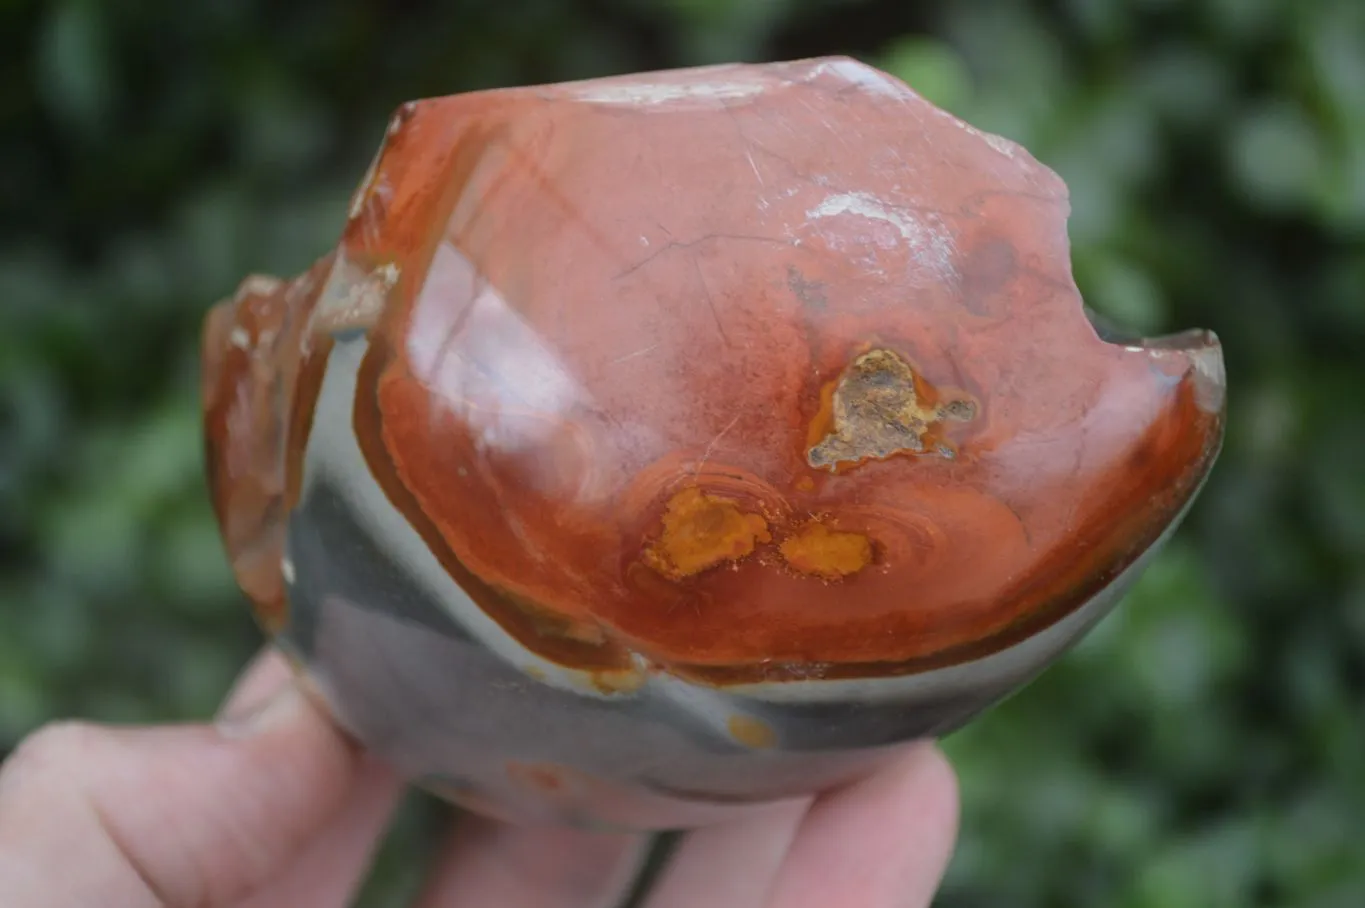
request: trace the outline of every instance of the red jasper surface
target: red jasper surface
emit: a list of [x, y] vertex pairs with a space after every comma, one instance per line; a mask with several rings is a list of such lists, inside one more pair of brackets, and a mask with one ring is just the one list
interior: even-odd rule
[[476, 93], [405, 104], [357, 195], [339, 249], [293, 283], [248, 285], [207, 327], [205, 396], [214, 496], [239, 575], [270, 621], [282, 621], [281, 529], [297, 491], [315, 398], [334, 334], [357, 328], [369, 337], [350, 418], [370, 472], [448, 570], [486, 612], [528, 648], [571, 667], [626, 668], [633, 653], [678, 674], [715, 681], [902, 674], [994, 652], [1038, 631], [1083, 604], [1157, 539], [1193, 496], [1218, 451], [1224, 387], [1217, 341], [1202, 331], [1161, 342], [1107, 343], [1090, 323], [1070, 274], [1064, 184], [1015, 144], [977, 132], [888, 77], [844, 59], [755, 68], [696, 70], [585, 83]]

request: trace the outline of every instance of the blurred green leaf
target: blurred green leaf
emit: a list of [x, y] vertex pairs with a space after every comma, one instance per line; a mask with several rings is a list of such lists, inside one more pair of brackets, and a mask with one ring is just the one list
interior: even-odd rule
[[1328, 153], [1316, 126], [1302, 108], [1290, 101], [1281, 101], [1247, 110], [1232, 132], [1229, 147], [1230, 163], [1236, 177], [1252, 202], [1272, 209], [1311, 204], [1329, 164]]
[[48, 6], [49, 15], [42, 37], [40, 87], [48, 104], [56, 115], [69, 126], [87, 132], [106, 127], [112, 113], [116, 74], [107, 40], [108, 27], [103, 6], [93, 0], [62, 0]]
[[972, 94], [971, 77], [964, 62], [951, 46], [939, 41], [916, 37], [906, 37], [893, 42], [884, 52], [878, 65], [887, 72], [901, 79], [922, 96], [944, 109], [954, 112], [962, 111]]

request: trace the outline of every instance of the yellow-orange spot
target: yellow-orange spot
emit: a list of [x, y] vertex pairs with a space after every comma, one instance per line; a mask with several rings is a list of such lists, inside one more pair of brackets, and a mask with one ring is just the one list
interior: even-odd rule
[[670, 500], [663, 516], [660, 536], [643, 554], [644, 561], [657, 572], [673, 579], [680, 579], [726, 562], [738, 561], [752, 554], [757, 544], [771, 541], [766, 519], [760, 515], [742, 511], [734, 500], [707, 494], [692, 486], [676, 494]]
[[796, 490], [803, 492], [809, 492], [814, 490], [815, 486], [814, 480], [808, 476], [802, 476], [795, 484]]
[[579, 621], [568, 620], [564, 623], [560, 631], [560, 635], [567, 639], [582, 643], [593, 645], [600, 645], [606, 642], [605, 632], [598, 626]]
[[728, 731], [736, 741], [748, 747], [758, 749], [765, 749], [773, 747], [777, 742], [777, 737], [773, 728], [762, 720], [751, 716], [736, 715], [729, 718], [727, 722]]
[[546, 673], [538, 667], [534, 666], [526, 666], [523, 670], [524, 674], [531, 679], [538, 682], [545, 682], [547, 679]]
[[821, 389], [819, 406], [808, 427], [806, 443], [806, 449], [815, 448], [820, 442], [834, 431], [834, 395], [839, 382], [837, 378], [825, 383]]
[[838, 579], [857, 572], [869, 564], [873, 555], [872, 544], [865, 534], [832, 530], [822, 523], [812, 523], [796, 534], [783, 541], [779, 547], [781, 555], [790, 566], [799, 572], [831, 579]]
[[643, 673], [632, 668], [625, 670], [605, 670], [595, 671], [590, 674], [590, 679], [593, 687], [602, 694], [610, 694], [631, 693], [641, 688], [644, 684], [646, 679]]

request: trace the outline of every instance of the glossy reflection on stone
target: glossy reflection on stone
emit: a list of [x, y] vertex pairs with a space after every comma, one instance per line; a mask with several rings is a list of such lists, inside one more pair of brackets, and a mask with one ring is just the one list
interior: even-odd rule
[[[927, 719], [901, 736], [950, 728], [1037, 672], [1107, 610], [1195, 496], [1221, 444], [1224, 398], [1221, 350], [1207, 331], [1154, 341], [1108, 342], [1090, 322], [1070, 275], [1064, 184], [1015, 144], [974, 130], [884, 74], [843, 58], [782, 64], [720, 67], [462, 95], [404, 104], [355, 197], [338, 247], [292, 283], [254, 277], [209, 317], [205, 332], [205, 407], [212, 495], [237, 576], [269, 629], [295, 641], [326, 634], [329, 608], [294, 576], [354, 556], [338, 549], [305, 560], [290, 540], [324, 532], [308, 503], [326, 487], [352, 499], [359, 533], [432, 599], [430, 623], [493, 654], [532, 690], [573, 688], [586, 710], [631, 703], [633, 721], [678, 726], [700, 750], [777, 754], [800, 736], [799, 705], [841, 703], [849, 714], [918, 707]], [[521, 767], [564, 766], [598, 782], [556, 787], [554, 801], [607, 785], [714, 794], [719, 802], [742, 796], [719, 770], [706, 778], [619, 778], [560, 740], [511, 746], [494, 735], [485, 746]], [[366, 724], [342, 689], [359, 682], [351, 652], [310, 657], [343, 722]], [[500, 768], [468, 797], [523, 798], [542, 774]], [[381, 588], [353, 602], [378, 623], [416, 606]], [[420, 776], [471, 779], [468, 767], [405, 759], [402, 743], [379, 748]], [[873, 718], [812, 746], [854, 752], [879, 739]], [[592, 798], [558, 814], [602, 818]], [[772, 715], [732, 708], [760, 702]]]

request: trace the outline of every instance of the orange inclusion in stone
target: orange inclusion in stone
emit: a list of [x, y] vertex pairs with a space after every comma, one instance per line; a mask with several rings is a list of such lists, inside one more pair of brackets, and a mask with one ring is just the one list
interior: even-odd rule
[[757, 543], [771, 541], [766, 520], [760, 515], [742, 512], [733, 501], [707, 494], [694, 487], [679, 492], [669, 501], [663, 518], [661, 535], [644, 553], [645, 562], [665, 576], [680, 579], [725, 562], [738, 561], [753, 553]]
[[833, 580], [856, 573], [871, 563], [873, 555], [872, 544], [865, 534], [835, 531], [821, 523], [812, 523], [780, 544], [779, 549], [784, 560], [797, 571]]
[[755, 749], [765, 749], [772, 748], [777, 742], [777, 736], [775, 731], [768, 723], [750, 716], [734, 715], [727, 720], [727, 728], [734, 739], [745, 746]]

